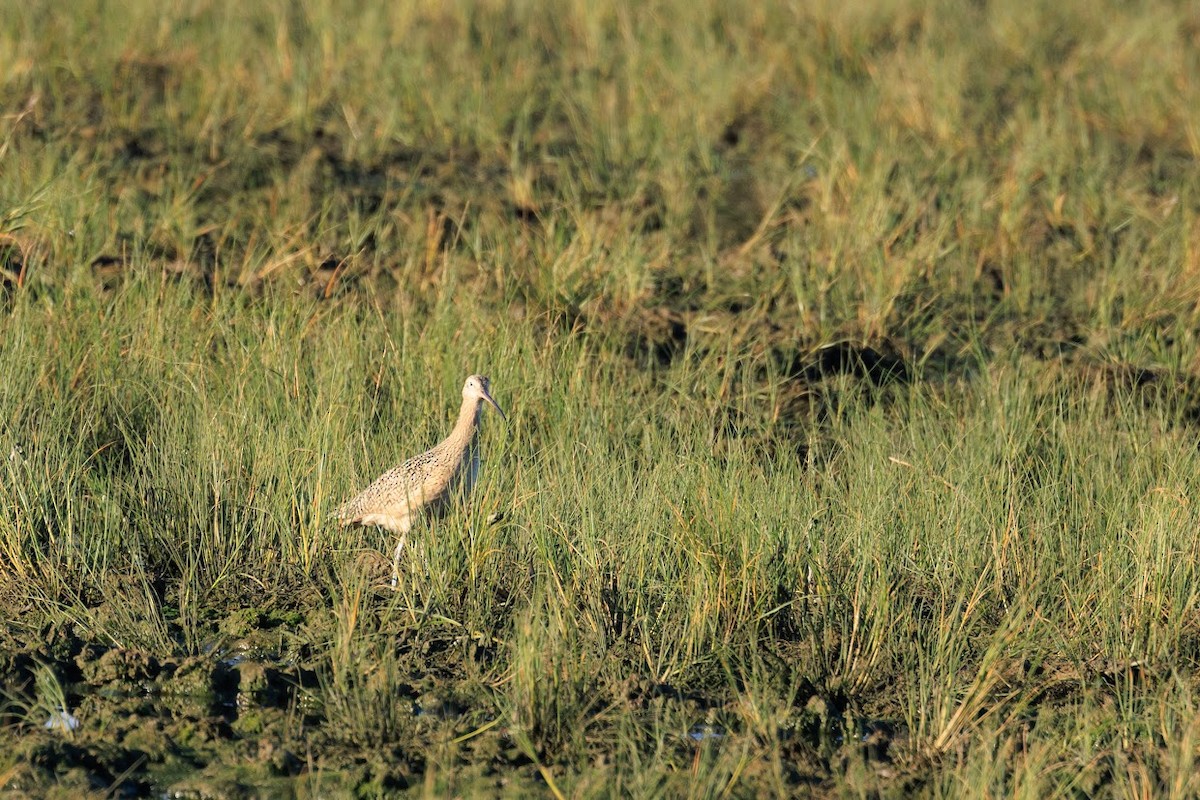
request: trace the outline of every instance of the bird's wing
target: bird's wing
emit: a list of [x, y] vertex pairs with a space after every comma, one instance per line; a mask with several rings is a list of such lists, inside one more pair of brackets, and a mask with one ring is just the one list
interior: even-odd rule
[[398, 503], [413, 504], [420, 490], [419, 469], [418, 457], [405, 462], [383, 473], [365, 489], [342, 505], [338, 512], [338, 517], [346, 524], [358, 521], [366, 514]]

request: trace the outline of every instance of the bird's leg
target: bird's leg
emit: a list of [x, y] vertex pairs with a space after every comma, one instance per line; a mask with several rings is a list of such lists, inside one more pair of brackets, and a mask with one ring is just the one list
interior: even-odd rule
[[391, 582], [391, 587], [397, 590], [399, 582], [399, 567], [401, 555], [406, 543], [407, 533], [402, 533], [394, 552], [393, 567], [393, 576]]

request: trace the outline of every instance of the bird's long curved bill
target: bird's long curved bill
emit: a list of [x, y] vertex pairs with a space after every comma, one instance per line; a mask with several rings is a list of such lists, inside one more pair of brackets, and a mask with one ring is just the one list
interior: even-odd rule
[[500, 415], [505, 422], [507, 422], [507, 418], [504, 412], [486, 389], [483, 392], [483, 396], [486, 401], [491, 404]]

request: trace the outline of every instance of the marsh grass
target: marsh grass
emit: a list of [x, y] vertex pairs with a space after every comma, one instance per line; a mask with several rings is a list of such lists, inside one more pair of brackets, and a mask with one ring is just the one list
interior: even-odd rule
[[[246, 4], [216, 0], [174, 9], [133, 1], [14, 6], [0, 38], [0, 599], [10, 609], [0, 645], [6, 698], [47, 671], [66, 700], [107, 689], [193, 697], [159, 720], [155, 743], [90, 703], [69, 755], [51, 732], [11, 723], [0, 735], [0, 786], [28, 792], [119, 784], [166, 791], [184, 771], [221, 786], [348, 787], [362, 795], [533, 792], [555, 796], [1195, 796], [1200, 638], [1197, 519], [1198, 156], [1200, 29], [1183, 4], [677, 3]], [[336, 505], [390, 465], [435, 443], [450, 425], [464, 374], [486, 371], [510, 422], [484, 414], [484, 471], [470, 502], [416, 532], [399, 591], [387, 590], [389, 538], [334, 522]], [[223, 777], [218, 766], [236, 748], [251, 766]]]

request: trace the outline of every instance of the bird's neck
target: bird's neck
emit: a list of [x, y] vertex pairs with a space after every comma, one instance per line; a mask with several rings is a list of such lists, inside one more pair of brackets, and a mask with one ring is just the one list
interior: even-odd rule
[[462, 447], [471, 442], [478, 430], [481, 407], [481, 402], [476, 399], [464, 398], [456, 423], [446, 440], [446, 445]]

